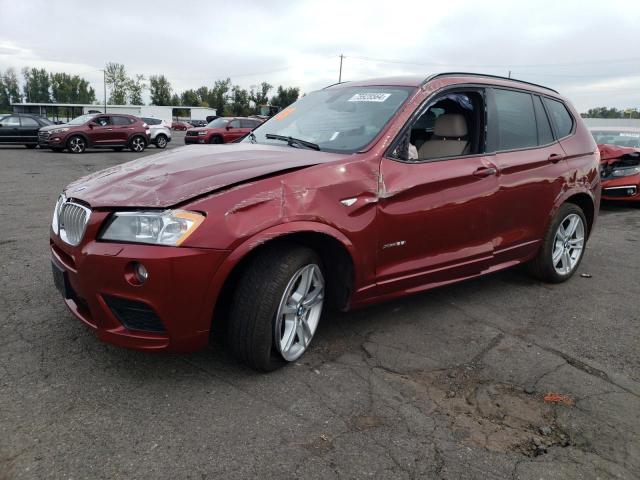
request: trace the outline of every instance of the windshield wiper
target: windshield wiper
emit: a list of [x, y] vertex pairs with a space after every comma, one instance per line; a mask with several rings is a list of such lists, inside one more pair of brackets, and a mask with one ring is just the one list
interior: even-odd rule
[[306, 148], [315, 150], [320, 151], [320, 146], [314, 143], [300, 139], [295, 138], [290, 136], [286, 136], [268, 133], [264, 136], [268, 139], [273, 139], [277, 140], [286, 141], [289, 146], [298, 145]]

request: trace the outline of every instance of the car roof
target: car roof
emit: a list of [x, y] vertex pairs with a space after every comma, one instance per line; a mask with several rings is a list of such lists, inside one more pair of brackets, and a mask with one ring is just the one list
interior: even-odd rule
[[359, 81], [345, 82], [330, 85], [324, 88], [339, 88], [344, 86], [348, 87], [357, 86], [401, 86], [418, 88], [426, 85], [434, 81], [441, 81], [442, 85], [460, 83], [483, 84], [508, 87], [532, 91], [555, 97], [560, 97], [557, 91], [548, 87], [517, 79], [486, 74], [467, 72], [445, 72], [427, 76], [423, 75], [400, 76], [376, 78]]

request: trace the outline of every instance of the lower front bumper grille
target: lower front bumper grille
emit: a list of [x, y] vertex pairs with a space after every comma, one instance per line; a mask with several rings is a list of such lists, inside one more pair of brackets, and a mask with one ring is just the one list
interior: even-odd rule
[[637, 194], [637, 187], [634, 185], [628, 185], [630, 186], [611, 187], [603, 189], [603, 195], [607, 197], [614, 197], [618, 198], [631, 197]]
[[103, 295], [104, 300], [114, 315], [127, 329], [132, 330], [151, 332], [164, 332], [165, 329], [160, 319], [153, 309], [145, 303], [119, 297], [107, 295]]

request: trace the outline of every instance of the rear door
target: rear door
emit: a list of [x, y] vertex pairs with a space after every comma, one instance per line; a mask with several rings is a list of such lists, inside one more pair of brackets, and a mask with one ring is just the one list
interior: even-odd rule
[[500, 190], [495, 217], [494, 264], [503, 264], [535, 254], [548, 224], [549, 215], [565, 182], [564, 175], [567, 171], [564, 150], [553, 135], [547, 112], [539, 95], [513, 89], [495, 88], [490, 90], [488, 97], [489, 107], [489, 125], [490, 137], [496, 152], [494, 160], [500, 171]]
[[113, 142], [120, 144], [126, 144], [128, 140], [132, 134], [134, 130], [134, 124], [135, 122], [132, 118], [123, 116], [113, 115], [111, 119], [113, 127]]
[[9, 116], [2, 119], [0, 123], [0, 143], [16, 143], [20, 142], [20, 131], [21, 125], [19, 116]]

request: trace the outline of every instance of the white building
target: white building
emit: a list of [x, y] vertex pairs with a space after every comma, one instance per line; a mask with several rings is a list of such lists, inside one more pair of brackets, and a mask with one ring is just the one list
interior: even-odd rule
[[[38, 103], [14, 103], [12, 106], [14, 113], [28, 113], [46, 117], [54, 121], [67, 121], [78, 116], [88, 113], [105, 113], [105, 105], [87, 104]], [[169, 122], [175, 119], [174, 110], [178, 109], [183, 111], [187, 110], [191, 113], [188, 119], [195, 120], [205, 120], [207, 116], [212, 116], [216, 115], [216, 109], [204, 107], [182, 107], [143, 105], [106, 105], [106, 113], [118, 113], [134, 115], [140, 117], [148, 117], [160, 119]]]

